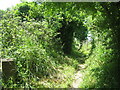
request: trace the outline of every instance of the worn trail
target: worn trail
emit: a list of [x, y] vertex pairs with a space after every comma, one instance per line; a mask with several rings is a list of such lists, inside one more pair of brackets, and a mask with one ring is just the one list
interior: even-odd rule
[[79, 72], [78, 70], [74, 76], [74, 79], [72, 84], [71, 87], [74, 88], [79, 88], [79, 86], [82, 81], [82, 76], [83, 76], [81, 72], [81, 69], [82, 71], [85, 67], [85, 65], [84, 64], [80, 64], [79, 67]]

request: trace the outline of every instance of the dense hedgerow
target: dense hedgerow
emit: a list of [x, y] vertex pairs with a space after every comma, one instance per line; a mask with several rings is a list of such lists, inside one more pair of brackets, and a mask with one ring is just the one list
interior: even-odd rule
[[[49, 56], [49, 52], [53, 50], [53, 52], [54, 52], [52, 44], [52, 39], [54, 36], [54, 31], [48, 28], [48, 23], [45, 21], [41, 22], [33, 20], [32, 19], [28, 21], [21, 21], [20, 17], [9, 16], [8, 14], [8, 16], [4, 16], [4, 18], [8, 18], [6, 19], [1, 20], [2, 43], [2, 58], [13, 58], [13, 59], [16, 64], [17, 73], [16, 71], [17, 77], [17, 82], [22, 83], [23, 81], [26, 85], [28, 83], [31, 77], [37, 77], [39, 78], [45, 76], [49, 76], [49, 75], [54, 73], [55, 71], [54, 67], [56, 66], [55, 62], [56, 61], [52, 60], [52, 56]], [[25, 81], [27, 80], [28, 82]]]
[[[120, 54], [119, 45], [120, 47], [119, 38], [120, 38], [119, 31], [120, 28], [119, 23], [120, 20], [119, 15], [120, 8], [118, 3], [76, 3], [72, 2], [68, 3], [42, 3], [38, 1], [34, 2], [28, 3], [27, 2], [17, 5], [13, 10], [8, 10], [1, 15], [0, 26], [0, 42], [1, 58], [13, 58], [16, 66], [16, 78], [10, 78], [9, 82], [4, 82], [4, 87], [59, 87], [63, 86], [69, 88], [73, 78], [72, 76], [77, 68], [79, 62], [85, 62], [86, 68], [83, 73], [83, 81], [80, 86], [80, 88], [115, 88], [119, 87], [119, 62], [120, 64], [119, 56], [120, 58], [119, 52]], [[64, 71], [67, 70], [67, 72]]]
[[[9, 13], [6, 13], [1, 21], [1, 33], [2, 31], [1, 38], [1, 46], [2, 44], [1, 53], [1, 58], [6, 58], [10, 59], [11, 58], [14, 60], [16, 69], [16, 77], [11, 78], [6, 82], [3, 81], [4, 87], [11, 87], [9, 88], [18, 87], [46, 87], [48, 86], [46, 86], [42, 84], [35, 84], [38, 83], [36, 82], [41, 80], [41, 78], [46, 78], [50, 76], [54, 76], [58, 71], [59, 73], [58, 66], [64, 65], [69, 68], [73, 68], [68, 66], [71, 65], [76, 68], [77, 68], [78, 62], [75, 60], [64, 55], [63, 54], [61, 49], [60, 42], [58, 42], [59, 38], [55, 38], [55, 37], [57, 34], [57, 32], [47, 27], [49, 27], [48, 22], [45, 20], [41, 22], [42, 21], [37, 21], [33, 19], [25, 20], [26, 21], [21, 20], [21, 17], [17, 17], [12, 14], [8, 12]], [[66, 82], [65, 86], [67, 87], [67, 83], [71, 83], [71, 80], [70, 82]], [[51, 87], [54, 85], [50, 84], [50, 85], [47, 87]], [[71, 75], [75, 70], [73, 69]], [[64, 85], [63, 82], [62, 83], [60, 86]], [[57, 85], [53, 87], [58, 87], [59, 87], [59, 85], [57, 86]], [[69, 76], [64, 78], [68, 79]], [[34, 81], [34, 85], [33, 83]]]

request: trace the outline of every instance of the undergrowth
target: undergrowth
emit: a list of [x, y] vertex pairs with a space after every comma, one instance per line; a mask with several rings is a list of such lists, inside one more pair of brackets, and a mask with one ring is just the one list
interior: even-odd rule
[[10, 77], [6, 82], [3, 77], [2, 83], [5, 88], [60, 88], [64, 87], [65, 88], [70, 87], [74, 77], [73, 76], [76, 71], [79, 70], [78, 65], [82, 63], [87, 68], [82, 71], [83, 75], [83, 82], [80, 83], [80, 88], [119, 88], [120, 83], [119, 72], [120, 54], [119, 45], [120, 47], [119, 38], [120, 38], [119, 31], [120, 27], [119, 26], [120, 17], [119, 12], [120, 10], [119, 3], [110, 3], [112, 2], [104, 3], [73, 3], [75, 2], [67, 3], [60, 3], [62, 4], [54, 3], [42, 3], [37, 0], [34, 2], [24, 2], [15, 6], [15, 8], [6, 10], [5, 12], [1, 11], [0, 14], [0, 49], [1, 53], [0, 59], [13, 59], [15, 66], [15, 76]]
[[[59, 51], [56, 52], [55, 47], [53, 40], [53, 38], [56, 34], [54, 31], [49, 28], [48, 27], [48, 23], [45, 21], [42, 22], [38, 21], [31, 20], [27, 21], [20, 21], [20, 17], [9, 18], [8, 16], [4, 16], [8, 18], [8, 20], [1, 20], [2, 26], [1, 24], [2, 30], [1, 28], [2, 36], [2, 58], [6, 58], [10, 59], [11, 57], [14, 61], [16, 70], [16, 75], [15, 77], [11, 77], [9, 80], [4, 82], [4, 80], [3, 79], [3, 84], [4, 88], [29, 88], [54, 87], [58, 88], [59, 87], [67, 87], [71, 84], [72, 80], [72, 77], [78, 65], [79, 64], [77, 60], [66, 55], [65, 55]], [[9, 19], [9, 23], [8, 21]]]
[[[91, 56], [88, 58], [87, 59], [85, 62], [86, 66], [86, 69], [84, 69], [83, 74], [84, 78], [83, 76], [83, 81], [80, 85], [79, 87], [82, 88], [119, 88], [119, 83], [117, 81], [119, 80], [117, 80], [119, 76], [118, 75], [118, 71], [114, 69], [118, 67], [117, 65], [117, 61], [116, 63], [113, 52], [113, 49], [107, 47], [110, 47], [108, 46], [103, 45], [103, 42], [98, 41], [97, 43], [96, 41], [96, 48], [94, 48], [94, 51], [93, 51]], [[107, 44], [107, 41], [106, 42]], [[104, 83], [101, 83], [102, 82]]]

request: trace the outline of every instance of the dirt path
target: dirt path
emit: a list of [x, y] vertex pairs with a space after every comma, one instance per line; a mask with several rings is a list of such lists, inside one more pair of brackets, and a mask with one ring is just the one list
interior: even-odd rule
[[82, 71], [85, 67], [85, 65], [84, 64], [80, 64], [79, 67], [79, 72], [78, 70], [74, 76], [74, 79], [72, 85], [71, 84], [72, 88], [78, 88], [80, 84], [82, 81], [82, 76], [83, 76], [81, 72], [81, 69]]

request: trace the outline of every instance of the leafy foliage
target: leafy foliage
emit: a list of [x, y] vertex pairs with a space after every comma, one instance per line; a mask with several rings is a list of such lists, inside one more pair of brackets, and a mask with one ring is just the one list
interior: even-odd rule
[[[84, 76], [83, 81], [80, 86], [80, 88], [114, 88], [119, 87], [119, 75], [118, 68], [120, 63], [119, 56], [120, 58], [119, 51], [119, 45], [120, 47], [119, 38], [119, 27], [120, 29], [119, 22], [119, 12], [120, 10], [119, 3], [109, 3], [111, 2], [103, 3], [77, 3], [73, 2], [67, 3], [60, 3], [56, 2], [56, 3], [50, 2], [52, 3], [42, 2], [42, 3], [38, 1], [34, 2], [29, 2], [31, 3], [25, 2], [19, 4], [11, 10], [7, 11], [0, 11], [2, 16], [0, 23], [0, 29], [1, 35], [0, 39], [1, 49], [1, 58], [13, 58], [16, 65], [17, 73], [16, 71], [17, 76], [15, 79], [11, 78], [7, 83], [3, 83], [5, 87], [19, 87], [34, 88], [39, 87], [37, 88], [46, 87], [70, 87], [73, 78], [72, 75], [77, 67], [79, 62], [80, 63], [82, 59], [87, 67], [84, 71]], [[59, 81], [62, 79], [64, 81]], [[47, 80], [47, 82], [43, 81]], [[67, 72], [64, 71], [67, 70]]]

